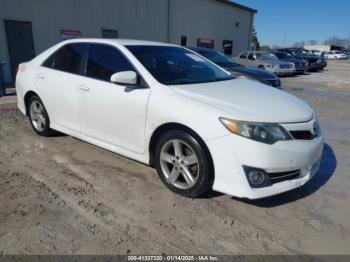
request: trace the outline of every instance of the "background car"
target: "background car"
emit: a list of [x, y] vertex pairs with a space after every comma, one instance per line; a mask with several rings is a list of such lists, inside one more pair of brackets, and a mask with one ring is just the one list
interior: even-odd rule
[[277, 51], [286, 52], [290, 54], [297, 59], [306, 60], [308, 61], [308, 71], [315, 71], [322, 70], [327, 66], [327, 62], [325, 58], [322, 56], [312, 54], [308, 53], [308, 50], [301, 48], [282, 48]]
[[289, 54], [289, 53], [277, 51], [272, 51], [273, 54], [278, 57], [278, 59], [282, 60], [283, 61], [294, 63], [297, 75], [298, 74], [304, 74], [308, 69], [308, 61], [304, 59], [298, 59]]
[[295, 72], [295, 66], [293, 63], [280, 61], [275, 55], [269, 52], [259, 51], [247, 51], [242, 53], [237, 57], [237, 61], [242, 64], [244, 65], [257, 67], [261, 69], [264, 69], [277, 75], [293, 75]]
[[330, 59], [334, 59], [338, 60], [342, 59], [344, 60], [349, 58], [346, 54], [340, 51], [335, 50], [333, 51], [328, 52], [325, 54], [325, 58]]
[[222, 67], [233, 75], [238, 76], [242, 76], [253, 79], [257, 80], [263, 83], [277, 88], [281, 88], [281, 81], [276, 75], [265, 70], [254, 67], [246, 66], [242, 65], [238, 63], [232, 58], [212, 49], [197, 47], [190, 47], [188, 48], [198, 53], [204, 57], [210, 60], [216, 64]]

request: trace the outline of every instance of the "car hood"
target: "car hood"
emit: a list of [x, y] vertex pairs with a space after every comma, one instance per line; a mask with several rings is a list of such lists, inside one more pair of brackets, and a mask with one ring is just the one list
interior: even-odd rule
[[280, 60], [286, 62], [290, 62], [295, 63], [304, 62], [300, 59], [292, 58], [281, 58]]
[[241, 78], [231, 80], [201, 84], [182, 85], [170, 86], [171, 89], [177, 93], [221, 110], [226, 113], [232, 118], [236, 120], [241, 120], [255, 122], [284, 123], [309, 121], [313, 116], [313, 110], [308, 104], [294, 96], [280, 90], [261, 84], [258, 82]]
[[227, 70], [227, 71], [240, 73], [246, 75], [252, 76], [253, 77], [271, 80], [277, 79], [277, 77], [273, 74], [265, 70], [254, 67], [242, 66], [229, 66], [223, 68]]

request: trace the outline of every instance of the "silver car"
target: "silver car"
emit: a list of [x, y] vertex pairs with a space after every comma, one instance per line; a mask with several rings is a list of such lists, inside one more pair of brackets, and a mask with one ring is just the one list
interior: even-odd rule
[[244, 65], [250, 66], [254, 66], [259, 68], [264, 69], [277, 75], [292, 75], [295, 73], [296, 69], [294, 63], [281, 61], [273, 54], [269, 52], [259, 51], [245, 51], [247, 52], [243, 52], [236, 58], [238, 62]]

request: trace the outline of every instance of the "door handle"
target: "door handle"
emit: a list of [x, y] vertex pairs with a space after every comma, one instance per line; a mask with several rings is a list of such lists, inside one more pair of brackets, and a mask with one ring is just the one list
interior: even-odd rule
[[78, 89], [84, 91], [88, 91], [91, 89], [89, 87], [84, 84], [80, 85], [79, 84]]
[[45, 79], [45, 76], [42, 74], [40, 73], [36, 75], [36, 78], [41, 79]]

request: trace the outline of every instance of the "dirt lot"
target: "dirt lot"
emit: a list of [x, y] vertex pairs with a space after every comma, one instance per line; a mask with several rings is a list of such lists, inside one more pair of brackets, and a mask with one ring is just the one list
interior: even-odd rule
[[[316, 109], [326, 138], [326, 144], [321, 168], [317, 176], [302, 188], [274, 197], [257, 201], [245, 201], [214, 193], [202, 199], [186, 199], [169, 192], [161, 183], [153, 169], [67, 136], [41, 138], [34, 134], [28, 121], [17, 111], [0, 111], [0, 254], [204, 254], [350, 254], [350, 77], [350, 61], [333, 61], [324, 72], [282, 79], [286, 91], [305, 99]], [[3, 107], [13, 107], [9, 101]]]

